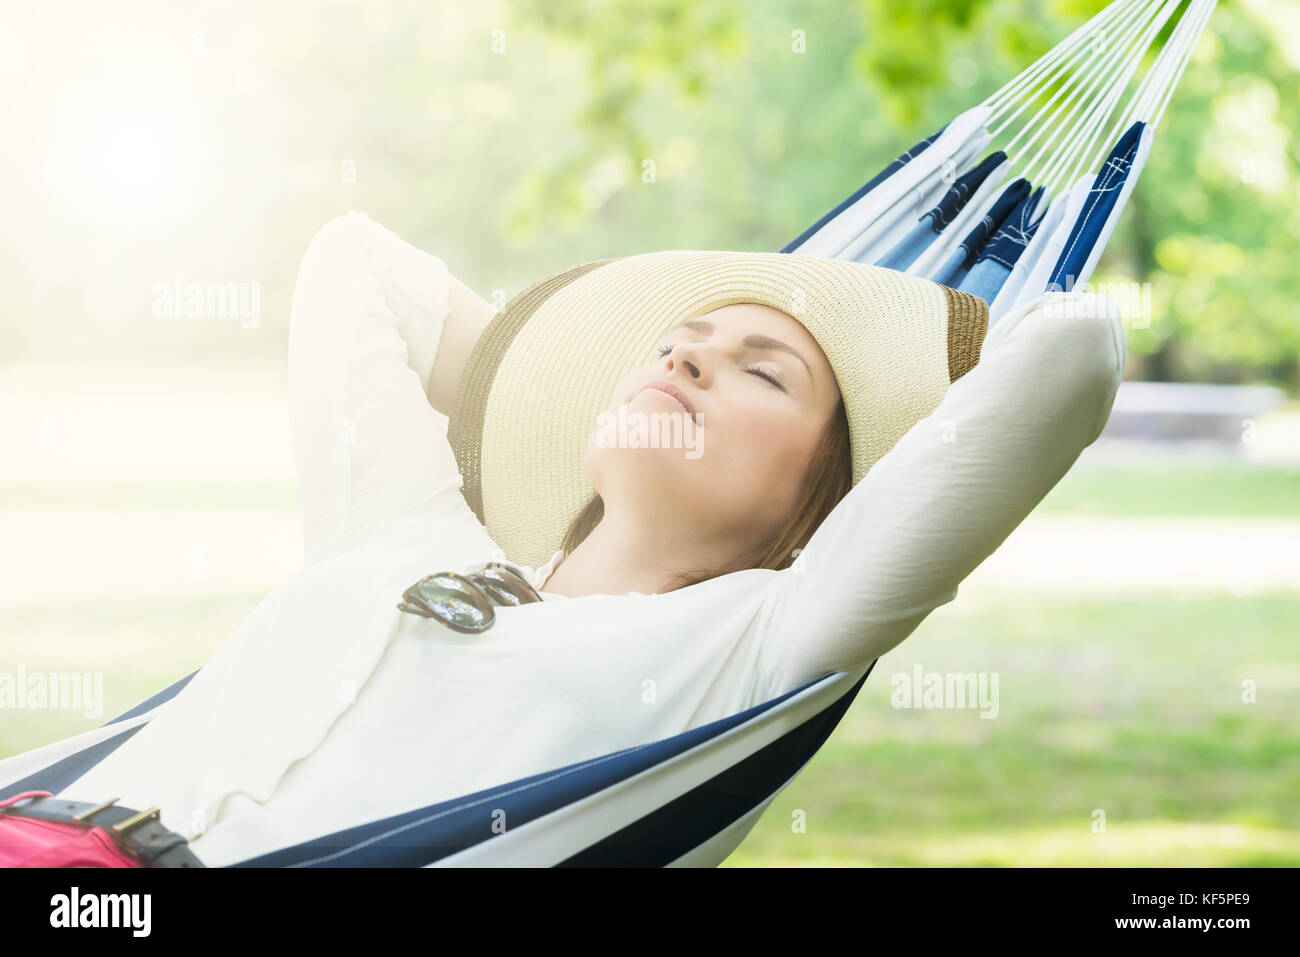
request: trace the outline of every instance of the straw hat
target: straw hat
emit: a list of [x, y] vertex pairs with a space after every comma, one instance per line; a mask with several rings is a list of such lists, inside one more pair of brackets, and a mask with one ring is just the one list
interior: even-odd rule
[[915, 423], [934, 411], [949, 385], [977, 363], [988, 320], [987, 303], [974, 296], [893, 270], [847, 261], [795, 254], [689, 250], [655, 252], [581, 264], [542, 279], [518, 294], [487, 324], [463, 371], [447, 434], [464, 479], [463, 494], [491, 536], [511, 561], [535, 567], [553, 557], [569, 524], [594, 493], [583, 467], [583, 451], [618, 382], [633, 369], [651, 360], [653, 347], [673, 326], [729, 304], [750, 302], [771, 306], [799, 320], [823, 348], [844, 399], [851, 440], [854, 485]]

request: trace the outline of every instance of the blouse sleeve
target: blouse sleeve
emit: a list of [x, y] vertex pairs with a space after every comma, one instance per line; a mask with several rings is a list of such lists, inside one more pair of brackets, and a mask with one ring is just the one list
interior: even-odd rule
[[449, 307], [449, 272], [441, 259], [413, 247], [358, 211], [327, 222], [313, 238], [300, 265], [291, 306], [287, 376], [288, 406], [303, 525], [305, 564], [309, 564], [384, 535], [447, 506], [450, 496], [458, 496], [463, 481], [445, 434], [446, 420], [428, 402], [427, 389]]
[[776, 694], [832, 672], [857, 670], [896, 646], [935, 608], [956, 598], [959, 583], [996, 549], [1057, 482], [1104, 427], [1123, 373], [1126, 348], [1121, 318], [1111, 299], [1092, 293], [1049, 293], [1007, 314], [989, 330], [977, 366], [950, 386], [936, 411], [916, 424], [837, 505], [790, 568], [782, 570], [767, 597], [760, 640], [764, 665]]

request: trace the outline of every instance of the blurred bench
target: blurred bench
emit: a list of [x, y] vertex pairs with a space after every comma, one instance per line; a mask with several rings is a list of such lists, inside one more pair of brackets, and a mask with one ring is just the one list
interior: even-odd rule
[[1108, 422], [1102, 434], [1102, 438], [1159, 442], [1209, 441], [1234, 445], [1241, 442], [1254, 420], [1280, 406], [1286, 398], [1281, 390], [1274, 387], [1125, 381], [1121, 384]]

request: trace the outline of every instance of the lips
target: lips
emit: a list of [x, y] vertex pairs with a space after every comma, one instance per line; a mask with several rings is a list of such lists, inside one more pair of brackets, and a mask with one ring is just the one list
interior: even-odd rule
[[682, 405], [687, 413], [693, 416], [696, 411], [693, 403], [690, 398], [681, 388], [666, 381], [661, 380], [647, 384], [637, 391], [637, 395], [649, 389], [653, 389], [665, 393]]

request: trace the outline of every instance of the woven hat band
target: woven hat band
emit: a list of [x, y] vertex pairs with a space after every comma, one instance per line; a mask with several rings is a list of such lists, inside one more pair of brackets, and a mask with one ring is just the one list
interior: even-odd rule
[[480, 521], [484, 522], [481, 475], [481, 456], [483, 421], [487, 406], [487, 399], [502, 358], [516, 335], [538, 307], [563, 286], [611, 260], [599, 260], [578, 265], [539, 280], [515, 296], [488, 322], [466, 362], [457, 389], [454, 408], [448, 423], [448, 438], [464, 481], [462, 493]]

